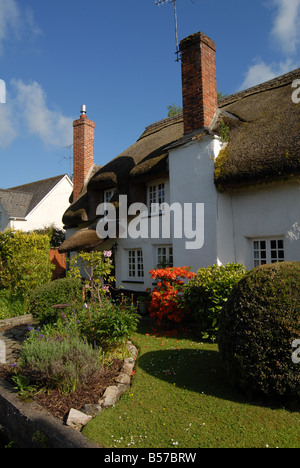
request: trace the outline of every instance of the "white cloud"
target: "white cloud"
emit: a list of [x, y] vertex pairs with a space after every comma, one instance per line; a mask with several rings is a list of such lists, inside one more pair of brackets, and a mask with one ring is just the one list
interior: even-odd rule
[[38, 82], [26, 83], [20, 80], [12, 80], [6, 104], [0, 104], [0, 148], [7, 148], [19, 135], [28, 133], [40, 139], [48, 146], [59, 148], [72, 144], [72, 134], [73, 128], [72, 126], [73, 118], [64, 116], [60, 110], [53, 110], [48, 107], [46, 93]]
[[255, 58], [252, 62], [247, 71], [243, 82], [239, 89], [240, 90], [246, 89], [286, 73], [300, 66], [300, 62], [295, 55], [300, 42], [300, 0], [270, 0], [269, 4], [275, 11], [273, 24], [270, 33], [270, 37], [279, 49], [282, 59], [277, 62], [267, 63], [261, 58]]
[[36, 82], [26, 84], [21, 80], [13, 80], [12, 83], [16, 91], [16, 95], [15, 102], [22, 116], [22, 120], [26, 125], [30, 134], [35, 135], [41, 139], [46, 145], [50, 145], [56, 147], [60, 147], [68, 145], [72, 142], [72, 123], [73, 119], [65, 116], [58, 110], [51, 110], [47, 107], [46, 94], [41, 85]]
[[268, 64], [260, 58], [258, 58], [253, 60], [253, 65], [250, 65], [246, 74], [245, 73], [245, 78], [241, 86], [240, 85], [240, 90], [246, 89], [256, 85], [272, 79], [276, 77], [284, 74], [296, 68], [297, 68], [297, 64], [290, 59], [289, 58], [284, 61], [278, 63], [274, 63]]
[[295, 53], [300, 42], [300, 0], [273, 0], [273, 3], [277, 10], [277, 15], [276, 15], [271, 35], [274, 38], [285, 54], [292, 55]]
[[6, 40], [15, 39], [20, 40], [28, 34], [33, 35], [37, 35], [41, 34], [41, 30], [35, 23], [32, 11], [31, 9], [21, 7], [19, 3], [15, 0], [0, 0], [0, 54], [4, 54], [4, 45]]

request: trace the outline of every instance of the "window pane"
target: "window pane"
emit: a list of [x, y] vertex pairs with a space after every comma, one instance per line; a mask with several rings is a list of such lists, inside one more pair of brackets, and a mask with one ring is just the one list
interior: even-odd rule
[[283, 249], [284, 247], [283, 240], [278, 240], [278, 249]]

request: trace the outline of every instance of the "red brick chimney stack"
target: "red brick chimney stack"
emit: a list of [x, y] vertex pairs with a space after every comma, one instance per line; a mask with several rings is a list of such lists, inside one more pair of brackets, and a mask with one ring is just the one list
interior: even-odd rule
[[216, 62], [215, 57], [216, 47], [215, 43], [201, 32], [199, 32], [188, 37], [181, 41], [180, 46], [182, 69], [183, 116], [184, 118], [184, 132], [185, 134], [201, 128], [210, 126], [218, 106], [217, 99], [216, 66]]
[[80, 119], [74, 121], [73, 124], [73, 201], [75, 201], [79, 196], [84, 186], [84, 183], [89, 172], [94, 163], [94, 135], [95, 123], [87, 118], [86, 113], [86, 106], [82, 106]]

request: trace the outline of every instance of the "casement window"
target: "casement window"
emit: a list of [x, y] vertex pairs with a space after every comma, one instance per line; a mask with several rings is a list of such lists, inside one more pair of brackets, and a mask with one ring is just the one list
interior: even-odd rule
[[103, 197], [103, 202], [105, 203], [109, 203], [111, 200], [114, 194], [115, 190], [113, 189], [106, 189], [108, 190], [104, 190]]
[[137, 249], [133, 250], [129, 250], [128, 253], [128, 273], [129, 279], [141, 279], [144, 277], [144, 273], [143, 256], [142, 249]]
[[163, 208], [161, 205], [166, 202], [165, 197], [165, 184], [164, 182], [153, 185], [152, 185], [148, 187], [148, 206], [149, 210], [153, 213], [161, 211]]
[[157, 249], [157, 267], [160, 268], [173, 267], [173, 247], [171, 246], [158, 246]]
[[253, 253], [253, 261], [254, 267], [270, 263], [273, 263], [277, 262], [284, 261], [285, 256], [284, 255], [284, 239], [259, 239], [252, 241]]

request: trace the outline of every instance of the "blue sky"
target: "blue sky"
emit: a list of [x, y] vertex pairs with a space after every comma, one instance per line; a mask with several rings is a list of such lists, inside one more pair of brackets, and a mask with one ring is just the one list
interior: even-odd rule
[[[87, 117], [95, 121], [95, 163], [104, 164], [135, 142], [146, 126], [167, 116], [167, 107], [171, 104], [181, 105], [181, 77], [180, 62], [175, 61], [175, 36], [173, 4], [156, 5], [153, 0], [0, 0], [0, 79], [6, 84], [6, 103], [0, 103], [0, 188], [7, 188], [69, 172], [69, 157], [72, 153], [68, 146], [72, 144], [72, 122], [79, 117], [81, 104], [87, 104]], [[178, 28], [179, 40], [201, 30], [214, 40], [217, 46], [217, 71], [218, 91], [230, 94], [300, 67], [300, 0], [177, 0]]]

